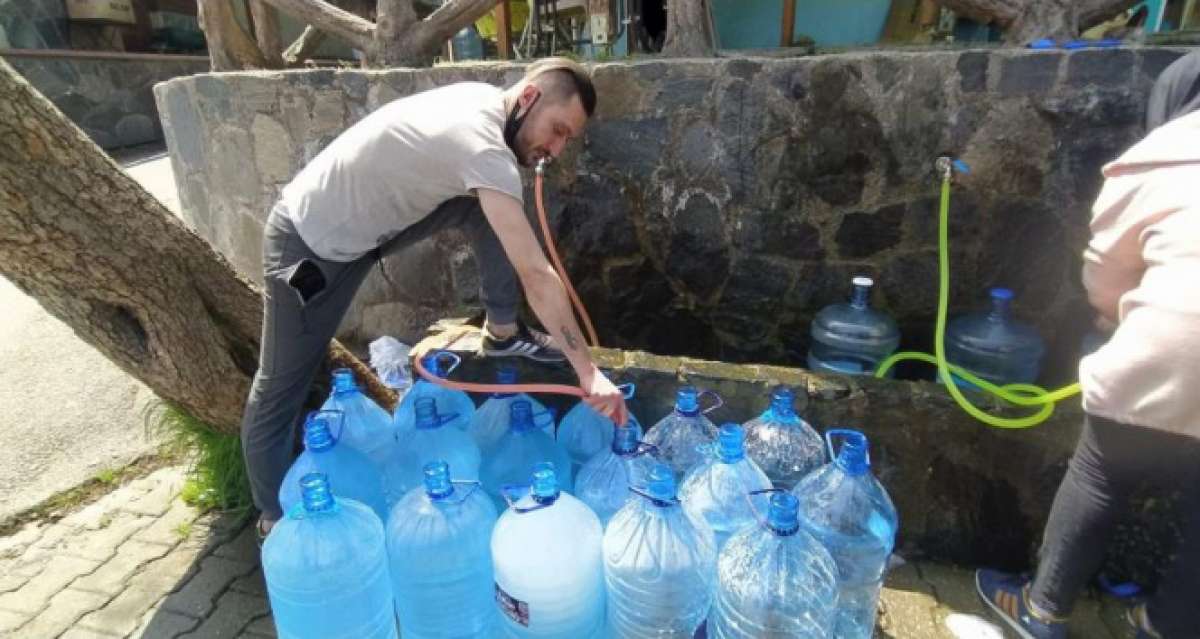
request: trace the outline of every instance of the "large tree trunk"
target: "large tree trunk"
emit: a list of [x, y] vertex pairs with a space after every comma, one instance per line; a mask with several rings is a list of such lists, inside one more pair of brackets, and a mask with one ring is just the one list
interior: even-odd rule
[[1014, 44], [1025, 44], [1041, 38], [1075, 39], [1084, 31], [1111, 18], [1135, 4], [1137, 0], [938, 0], [942, 5], [959, 14], [981, 22], [997, 24], [1004, 32], [1005, 40]]
[[663, 55], [673, 57], [711, 57], [715, 53], [709, 13], [708, 0], [667, 0], [667, 18], [666, 35], [662, 50]]
[[[221, 432], [237, 433], [250, 381], [256, 367], [263, 304], [258, 289], [237, 274], [221, 256], [137, 184], [4, 61], [0, 60], [0, 183], [0, 272], [112, 361], [160, 395]], [[365, 366], [336, 343], [331, 346], [331, 365], [351, 366], [373, 396], [387, 406], [394, 404], [394, 395], [384, 389]]]
[[230, 0], [200, 0], [198, 5], [199, 21], [207, 42], [211, 69], [217, 71], [270, 68], [270, 65], [257, 44], [236, 20]]
[[248, 7], [253, 21], [255, 39], [259, 49], [268, 65], [274, 68], [281, 68], [284, 64], [283, 54], [284, 50], [278, 11], [273, 7], [260, 0], [248, 0]]

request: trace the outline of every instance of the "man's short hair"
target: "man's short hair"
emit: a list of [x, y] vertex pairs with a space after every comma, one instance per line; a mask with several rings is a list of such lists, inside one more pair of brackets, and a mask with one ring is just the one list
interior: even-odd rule
[[587, 116], [592, 117], [596, 103], [596, 92], [587, 70], [584, 66], [568, 58], [558, 57], [551, 57], [538, 60], [527, 67], [524, 79], [531, 82], [535, 80], [544, 93], [556, 100], [566, 100], [574, 95], [578, 95]]

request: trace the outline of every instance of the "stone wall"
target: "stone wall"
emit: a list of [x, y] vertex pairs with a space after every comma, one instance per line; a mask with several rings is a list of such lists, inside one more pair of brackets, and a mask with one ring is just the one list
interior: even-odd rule
[[[593, 71], [601, 102], [585, 138], [552, 167], [547, 194], [554, 230], [569, 270], [607, 345], [725, 360], [789, 363], [802, 361], [810, 319], [822, 306], [844, 298], [852, 274], [867, 273], [878, 279], [875, 303], [897, 316], [908, 347], [928, 348], [936, 299], [936, 188], [932, 160], [944, 152], [964, 158], [973, 168], [954, 193], [951, 224], [953, 313], [978, 306], [987, 286], [1006, 285], [1017, 291], [1016, 312], [1034, 322], [1050, 342], [1046, 381], [1054, 383], [1074, 375], [1078, 337], [1090, 321], [1078, 274], [1091, 202], [1101, 186], [1100, 167], [1141, 136], [1143, 103], [1153, 79], [1181, 50], [1142, 48], [1072, 52], [996, 50], [855, 53], [792, 59], [651, 60], [597, 65]], [[252, 278], [260, 278], [261, 227], [272, 201], [290, 177], [343, 129], [388, 100], [449, 82], [472, 79], [503, 85], [518, 79], [520, 67], [493, 64], [420, 70], [283, 72], [206, 75], [173, 80], [156, 88], [186, 218]], [[477, 306], [476, 273], [461, 240], [449, 234], [416, 248], [388, 266], [395, 288], [373, 274], [343, 326], [343, 338], [368, 339], [385, 332], [411, 339], [431, 320]]]
[[5, 59], [36, 88], [50, 99], [68, 118], [85, 131], [94, 142], [105, 149], [162, 141], [163, 134], [152, 91], [155, 84], [172, 78], [207, 72], [210, 65], [206, 57], [186, 56], [119, 54], [96, 52], [58, 52], [53, 54], [29, 52], [16, 55], [6, 55]]

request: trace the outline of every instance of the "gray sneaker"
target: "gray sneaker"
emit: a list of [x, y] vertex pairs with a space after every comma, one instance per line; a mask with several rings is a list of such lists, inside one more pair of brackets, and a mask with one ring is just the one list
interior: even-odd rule
[[517, 332], [505, 339], [495, 339], [485, 328], [483, 332], [482, 351], [485, 356], [498, 358], [507, 357], [522, 357], [545, 363], [560, 363], [566, 360], [562, 351], [553, 345], [553, 339], [545, 333], [528, 328], [523, 323], [519, 323]]

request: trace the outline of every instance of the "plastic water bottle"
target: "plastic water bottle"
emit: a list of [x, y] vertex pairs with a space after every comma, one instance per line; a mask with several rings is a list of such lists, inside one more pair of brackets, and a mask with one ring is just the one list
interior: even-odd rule
[[[416, 419], [414, 407], [416, 400], [421, 397], [434, 397], [439, 414], [456, 416], [450, 425], [465, 431], [468, 427], [475, 411], [475, 406], [469, 395], [462, 391], [442, 387], [419, 377], [394, 411], [394, 422], [396, 433], [414, 430]], [[421, 363], [429, 373], [445, 379], [461, 362], [461, 358], [447, 351], [440, 351], [423, 357]], [[443, 360], [449, 361], [449, 365], [443, 365]]]
[[499, 509], [503, 509], [506, 504], [502, 491], [503, 486], [527, 483], [534, 466], [540, 462], [550, 462], [555, 466], [556, 482], [563, 490], [572, 490], [570, 458], [561, 445], [535, 425], [531, 404], [523, 400], [517, 400], [510, 405], [510, 422], [508, 430], [491, 448], [482, 451], [483, 461], [480, 470], [480, 477], [485, 489]]
[[[483, 402], [475, 411], [469, 422], [468, 431], [481, 450], [491, 447], [508, 429], [511, 411], [511, 404], [515, 401], [521, 400], [529, 402], [535, 414], [545, 413], [546, 409], [541, 403], [524, 393], [495, 393]], [[496, 384], [511, 385], [518, 383], [518, 372], [513, 366], [501, 366], [496, 373]], [[552, 420], [541, 428], [550, 436], [554, 437], [554, 424]]]
[[344, 413], [344, 423], [341, 430], [333, 433], [338, 442], [362, 452], [377, 465], [382, 465], [386, 460], [394, 439], [391, 419], [387, 412], [370, 398], [361, 392], [350, 369], [342, 368], [333, 370], [333, 390], [320, 409], [324, 410], [336, 410]]
[[419, 487], [423, 483], [425, 465], [434, 461], [445, 461], [453, 468], [460, 479], [478, 480], [481, 457], [479, 449], [467, 433], [449, 425], [458, 416], [452, 415], [440, 415], [433, 397], [422, 397], [415, 400], [414, 409], [416, 416], [415, 430], [398, 434], [393, 454], [383, 469], [385, 495], [389, 508], [414, 488]]
[[791, 388], [779, 387], [772, 391], [770, 405], [762, 414], [744, 424], [746, 453], [765, 473], [775, 487], [789, 489], [803, 477], [825, 463], [824, 444], [819, 434], [794, 411], [795, 396]]
[[[694, 466], [702, 461], [704, 456], [699, 447], [709, 443], [716, 437], [717, 431], [716, 427], [702, 412], [699, 405], [700, 392], [693, 386], [684, 386], [677, 390], [676, 402], [673, 412], [661, 420], [645, 434], [644, 441], [656, 447], [658, 451], [658, 457], [670, 465], [678, 476], [682, 476]], [[705, 392], [716, 397], [715, 393]], [[719, 403], [710, 410], [722, 405]]]
[[[679, 491], [679, 497], [685, 510], [694, 517], [707, 522], [714, 532], [718, 551], [723, 548], [728, 539], [739, 530], [757, 522], [749, 494], [770, 489], [772, 484], [765, 473], [744, 452], [744, 430], [737, 424], [729, 423], [721, 426], [715, 446], [706, 461], [697, 466], [684, 478]], [[760, 506], [766, 500], [760, 497], [755, 499]]]
[[490, 543], [492, 530], [497, 518], [496, 509], [476, 482], [450, 481], [450, 467], [443, 461], [435, 461], [424, 466], [423, 487], [408, 492], [392, 510], [387, 525], [387, 546], [395, 605], [403, 635], [407, 639], [468, 639], [492, 636], [495, 630], [496, 612]]
[[[871, 638], [875, 624], [877, 604], [889, 555], [892, 551], [898, 524], [897, 513], [887, 493], [870, 472], [867, 438], [859, 431], [834, 429], [826, 433], [833, 462], [804, 478], [792, 491], [799, 499], [801, 525], [825, 546], [836, 561], [839, 573], [839, 604], [834, 637], [842, 639]], [[845, 438], [841, 449], [835, 454], [833, 448], [833, 437]]]
[[492, 535], [491, 546], [495, 577], [495, 596], [500, 615], [500, 636], [514, 638], [598, 639], [604, 635], [605, 595], [602, 554], [602, 528], [594, 513], [582, 502], [560, 489], [553, 465], [543, 462], [532, 472], [532, 489], [500, 516]]
[[274, 526], [262, 547], [262, 566], [277, 633], [281, 639], [394, 639], [398, 636], [388, 571], [383, 524], [371, 509], [355, 500], [334, 496], [325, 474], [313, 473], [300, 478], [302, 501]]
[[598, 453], [581, 468], [575, 480], [575, 495], [596, 513], [602, 524], [606, 526], [610, 519], [625, 503], [633, 498], [629, 488], [644, 485], [650, 469], [656, 462], [651, 454], [652, 448], [641, 444], [638, 439], [639, 429], [627, 426], [615, 428], [615, 435], [610, 446]]
[[[556, 439], [564, 446], [571, 458], [574, 472], [577, 476], [582, 466], [599, 453], [609, 449], [613, 443], [614, 423], [610, 419], [597, 412], [585, 402], [580, 401], [568, 412], [559, 425]], [[637, 429], [637, 439], [641, 439], [643, 435], [642, 427], [631, 413], [625, 425]], [[634, 384], [622, 384], [626, 401], [633, 398], [635, 389]]]
[[[1015, 383], [1034, 383], [1039, 373], [1041, 360], [1045, 351], [1044, 342], [1034, 327], [1011, 318], [1011, 306], [1014, 296], [1011, 290], [1004, 288], [992, 288], [989, 292], [991, 307], [989, 311], [968, 314], [950, 321], [945, 336], [946, 355], [949, 362], [967, 369], [986, 380], [999, 385]], [[966, 382], [959, 382], [964, 386], [974, 387]]]
[[625, 638], [664, 638], [691, 639], [709, 612], [717, 558], [714, 537], [707, 524], [688, 515], [676, 497], [676, 485], [673, 473], [669, 466], [658, 464], [650, 471], [645, 491], [641, 491], [616, 514], [606, 528], [603, 543], [607, 592], [607, 616], [610, 635]]
[[895, 322], [891, 317], [869, 306], [870, 290], [874, 283], [870, 277], [860, 277], [853, 278], [853, 292], [849, 303], [835, 304], [823, 308], [814, 319], [811, 328], [812, 345], [808, 355], [808, 367], [812, 370], [849, 374], [871, 375], [880, 363], [895, 351], [899, 343], [899, 331]]
[[831, 637], [837, 602], [837, 568], [828, 551], [814, 538], [800, 528], [797, 518], [797, 500], [793, 494], [776, 492], [770, 499], [765, 523], [745, 528], [731, 538], [718, 559], [718, 579], [713, 610], [707, 622], [707, 636], [712, 639], [759, 639], [765, 637], [786, 637], [790, 639], [827, 639]]
[[295, 460], [285, 476], [279, 491], [279, 500], [285, 514], [302, 501], [300, 478], [313, 473], [323, 473], [338, 489], [339, 494], [368, 506], [383, 520], [387, 515], [384, 491], [378, 467], [360, 452], [335, 440], [333, 433], [342, 431], [343, 414], [339, 411], [317, 411], [307, 416], [304, 428], [304, 451]]

